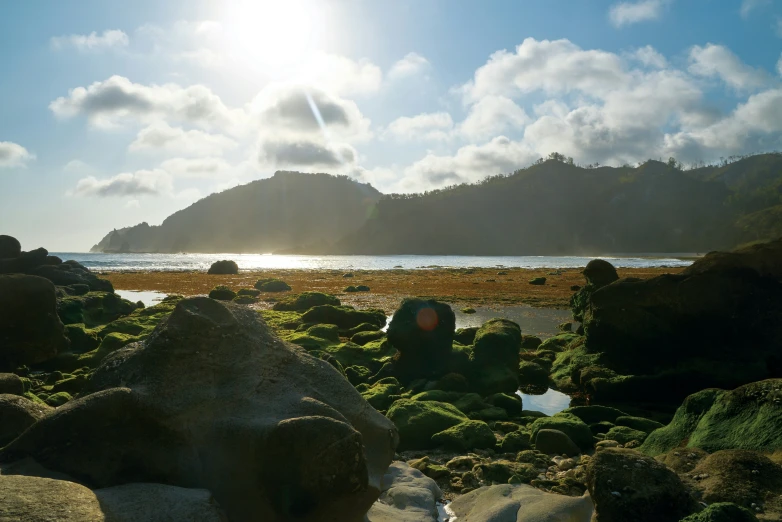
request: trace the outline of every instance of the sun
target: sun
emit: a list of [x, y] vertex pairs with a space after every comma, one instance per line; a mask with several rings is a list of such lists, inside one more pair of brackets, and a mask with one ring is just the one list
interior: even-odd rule
[[222, 4], [221, 22], [223, 26], [225, 53], [240, 66], [263, 69], [272, 72], [276, 69], [297, 65], [318, 49], [324, 32], [325, 16], [322, 2], [311, 0], [240, 0]]

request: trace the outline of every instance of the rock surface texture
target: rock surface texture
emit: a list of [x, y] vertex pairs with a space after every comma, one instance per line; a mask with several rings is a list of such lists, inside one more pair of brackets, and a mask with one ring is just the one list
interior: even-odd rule
[[445, 509], [455, 516], [457, 522], [590, 522], [593, 512], [593, 505], [588, 495], [576, 497], [547, 493], [527, 485], [505, 485], [484, 486], [458, 498]]

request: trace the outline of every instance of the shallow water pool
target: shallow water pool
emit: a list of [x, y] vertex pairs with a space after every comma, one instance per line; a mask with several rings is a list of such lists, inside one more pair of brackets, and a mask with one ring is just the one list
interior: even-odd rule
[[523, 408], [526, 410], [538, 411], [550, 416], [562, 411], [570, 406], [571, 398], [567, 395], [561, 392], [549, 388], [545, 393], [538, 395], [533, 395], [524, 393], [520, 390], [515, 393], [522, 398]]
[[120, 290], [115, 290], [115, 293], [124, 299], [134, 302], [140, 301], [147, 307], [156, 305], [165, 298], [167, 294], [155, 291], [142, 291]]

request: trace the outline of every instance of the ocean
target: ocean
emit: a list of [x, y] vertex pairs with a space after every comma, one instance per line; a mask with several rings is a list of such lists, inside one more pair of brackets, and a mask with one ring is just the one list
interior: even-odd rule
[[673, 267], [690, 266], [697, 254], [678, 254], [610, 255], [589, 257], [571, 256], [447, 256], [413, 255], [377, 256], [357, 255], [283, 255], [231, 254], [121, 254], [52, 252], [64, 260], [75, 260], [95, 271], [181, 271], [206, 270], [215, 261], [222, 259], [233, 259], [241, 270], [285, 269], [382, 270], [396, 269], [459, 268], [582, 268], [592, 259], [599, 257], [607, 260], [617, 267], [628, 268]]

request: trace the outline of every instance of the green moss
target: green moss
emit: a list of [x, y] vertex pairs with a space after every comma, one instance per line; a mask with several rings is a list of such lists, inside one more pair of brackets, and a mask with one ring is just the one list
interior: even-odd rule
[[758, 520], [750, 510], [732, 503], [721, 502], [712, 504], [702, 511], [691, 515], [681, 520], [680, 522], [757, 522]]
[[376, 328], [381, 328], [385, 325], [386, 319], [385, 312], [375, 309], [361, 310], [357, 310], [352, 307], [344, 306], [320, 305], [311, 308], [302, 315], [302, 320], [306, 323], [316, 323], [335, 324], [341, 329], [351, 329], [363, 323], [368, 323], [376, 325]]
[[26, 398], [38, 404], [46, 404], [46, 402], [40, 398], [34, 393], [30, 391], [27, 391], [22, 395]]
[[601, 405], [591, 405], [589, 406], [576, 406], [565, 409], [562, 413], [568, 413], [576, 416], [586, 423], [591, 424], [606, 421], [614, 424], [617, 418], [628, 415], [622, 411], [615, 408]]
[[485, 399], [487, 403], [503, 409], [511, 416], [521, 415], [522, 410], [522, 401], [518, 395], [510, 395], [502, 393], [498, 393], [489, 396]]
[[295, 333], [285, 337], [285, 340], [293, 344], [295, 344], [309, 351], [317, 350], [318, 351], [325, 351], [335, 343], [332, 341], [312, 336], [306, 333]]
[[495, 406], [491, 406], [469, 413], [468, 416], [472, 419], [478, 419], [488, 421], [507, 420], [509, 417], [508, 413], [502, 408]]
[[238, 295], [232, 299], [232, 302], [239, 304], [254, 304], [260, 301], [258, 298], [252, 296], [246, 295]]
[[433, 447], [432, 436], [462, 422], [469, 420], [465, 415], [451, 404], [432, 401], [417, 401], [406, 399], [401, 399], [392, 404], [386, 415], [397, 427], [400, 438], [399, 451], [404, 451], [412, 449], [427, 449]]
[[478, 393], [469, 393], [463, 395], [453, 402], [454, 406], [464, 413], [466, 414], [472, 412], [488, 408], [489, 406]]
[[620, 416], [615, 421], [616, 426], [626, 426], [635, 430], [638, 430], [649, 434], [657, 429], [664, 427], [662, 423], [653, 420], [640, 417], [630, 416]]
[[257, 297], [262, 293], [258, 290], [253, 288], [243, 288], [237, 291], [237, 296], [244, 296]]
[[471, 307], [461, 308], [461, 312], [465, 314], [475, 314], [476, 312], [477, 311], [473, 308]]
[[355, 386], [362, 383], [366, 382], [372, 374], [370, 370], [366, 366], [353, 365], [345, 368], [345, 374], [350, 383]]
[[58, 315], [64, 324], [77, 324], [82, 323], [90, 328], [108, 323], [118, 318], [129, 314], [136, 309], [136, 305], [114, 293], [94, 291], [81, 296], [71, 296], [57, 299], [57, 307]]
[[358, 291], [356, 287], [352, 285], [350, 285], [343, 289], [344, 292], [351, 293], [356, 292]]
[[425, 401], [433, 401], [453, 403], [462, 397], [463, 393], [445, 391], [436, 389], [421, 392], [416, 394], [411, 397], [412, 400]]
[[463, 375], [456, 373], [448, 373], [438, 380], [435, 386], [438, 390], [449, 391], [464, 392], [468, 390], [469, 386], [467, 379]]
[[550, 371], [550, 378], [558, 389], [565, 392], [579, 390], [580, 376], [581, 370], [588, 367], [597, 365], [601, 355], [588, 353], [583, 345], [579, 345], [561, 353], [557, 354]]
[[590, 450], [594, 444], [594, 438], [588, 425], [575, 415], [563, 413], [559, 413], [551, 417], [541, 418], [537, 419], [529, 425], [532, 440], [536, 439], [538, 431], [542, 429], [552, 429], [561, 431], [567, 435], [578, 447], [584, 451]]
[[234, 299], [238, 295], [228, 287], [224, 285], [218, 285], [212, 289], [209, 293], [209, 297], [216, 300], [220, 300], [229, 301]]
[[494, 462], [478, 464], [474, 467], [473, 472], [479, 477], [488, 482], [494, 482], [502, 484], [509, 483], [513, 476], [513, 483], [528, 483], [536, 478], [540, 474], [533, 464], [508, 461], [506, 460], [499, 460]]
[[632, 441], [637, 441], [643, 443], [649, 434], [643, 431], [633, 429], [626, 426], [615, 426], [605, 433], [605, 440], [614, 440], [624, 445]]
[[461, 452], [476, 449], [493, 448], [496, 443], [496, 439], [492, 431], [484, 421], [471, 420], [463, 422], [437, 433], [432, 436], [432, 441], [435, 445], [444, 447], [449, 450], [457, 451]]
[[113, 332], [142, 337], [149, 335], [160, 322], [170, 314], [182, 298], [181, 296], [169, 296], [160, 303], [153, 306], [142, 309], [137, 309], [128, 316], [115, 320], [103, 327], [96, 330], [98, 337], [102, 338]]
[[359, 292], [370, 292], [370, 287], [366, 285], [357, 285], [355, 289]]
[[472, 383], [481, 391], [486, 394], [501, 392], [514, 393], [518, 387], [518, 377], [519, 355], [521, 340], [521, 329], [516, 323], [503, 319], [493, 319], [483, 324], [476, 333], [471, 357]]
[[362, 397], [371, 405], [376, 409], [384, 411], [388, 409], [395, 400], [397, 400], [401, 389], [399, 382], [392, 376], [387, 378], [383, 378], [361, 392]]
[[340, 306], [341, 304], [338, 298], [332, 295], [319, 292], [302, 292], [302, 293], [286, 296], [272, 306], [274, 311], [305, 311], [315, 306], [325, 305]]
[[255, 283], [254, 287], [262, 292], [270, 292], [274, 293], [279, 292], [290, 291], [291, 287], [283, 281], [276, 279], [260, 279]]
[[378, 327], [376, 324], [368, 323], [362, 323], [350, 329], [343, 329], [341, 333], [347, 337], [351, 337], [358, 333], [363, 332], [374, 332], [378, 331]]
[[130, 343], [140, 340], [141, 337], [116, 332], [112, 332], [104, 337], [97, 349], [82, 355], [78, 358], [79, 365], [87, 365], [91, 367], [95, 367], [108, 355]]
[[549, 350], [555, 352], [561, 352], [566, 350], [572, 342], [581, 339], [581, 336], [573, 333], [562, 333], [545, 340], [538, 348], [538, 350]]
[[70, 324], [65, 326], [65, 334], [70, 341], [70, 348], [72, 352], [78, 353], [82, 353], [90, 351], [94, 349], [99, 345], [100, 341], [95, 331], [91, 329], [88, 329], [84, 323], [77, 323], [75, 324]]
[[58, 392], [48, 396], [48, 397], [45, 401], [49, 406], [56, 407], [60, 406], [72, 400], [72, 396], [66, 392]]
[[530, 439], [530, 434], [529, 432], [517, 430], [509, 433], [500, 441], [499, 448], [501, 452], [510, 453], [515, 453], [523, 450], [527, 450], [531, 448]]
[[384, 340], [379, 340], [370, 342], [363, 346], [350, 342], [329, 346], [325, 350], [337, 358], [343, 366], [364, 366], [373, 371], [377, 371], [388, 359], [396, 353], [396, 350], [388, 343]]
[[339, 333], [337, 325], [327, 324], [320, 324], [310, 327], [305, 332], [311, 336], [331, 341], [335, 343], [339, 343]]
[[385, 338], [385, 333], [381, 331], [377, 330], [378, 331], [369, 331], [359, 332], [353, 335], [350, 339], [353, 343], [363, 346], [369, 342], [374, 341]]
[[260, 313], [264, 320], [270, 328], [279, 334], [284, 330], [296, 329], [296, 325], [301, 324], [301, 314], [297, 312], [293, 311], [261, 310]]
[[72, 395], [79, 393], [87, 383], [87, 379], [85, 375], [79, 375], [77, 376], [69, 376], [55, 383], [52, 387], [52, 391], [56, 393], [59, 392], [66, 392]]
[[519, 386], [529, 386], [541, 388], [549, 386], [549, 378], [548, 371], [543, 367], [537, 363], [525, 361], [521, 361], [519, 365]]

